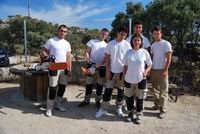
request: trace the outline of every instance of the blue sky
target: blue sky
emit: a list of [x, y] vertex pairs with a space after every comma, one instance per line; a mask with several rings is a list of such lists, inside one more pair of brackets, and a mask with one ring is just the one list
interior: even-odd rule
[[[130, 1], [134, 3], [141, 2], [144, 6], [148, 4], [148, 3], [153, 0], [30, 0], [31, 13], [31, 17], [44, 20], [48, 22], [56, 23], [61, 24], [65, 24], [69, 26], [78, 26], [84, 28], [95, 28], [100, 29], [104, 27], [111, 29], [111, 24], [115, 16], [118, 12], [125, 12], [126, 8], [126, 3]], [[0, 0], [0, 19], [6, 19], [8, 15], [16, 15], [16, 14], [24, 16], [28, 14], [27, 7], [27, 1], [29, 0]]]

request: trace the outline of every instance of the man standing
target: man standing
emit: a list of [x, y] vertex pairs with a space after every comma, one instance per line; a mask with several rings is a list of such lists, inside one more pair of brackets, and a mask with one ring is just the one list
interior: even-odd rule
[[171, 43], [163, 39], [162, 38], [162, 32], [160, 28], [160, 27], [157, 26], [153, 28], [153, 36], [155, 40], [151, 47], [151, 53], [153, 57], [153, 62], [152, 69], [151, 73], [152, 83], [153, 94], [155, 99], [154, 102], [155, 106], [153, 106], [153, 109], [159, 109], [160, 111], [159, 118], [163, 119], [164, 118], [165, 118], [167, 110], [168, 94], [168, 70], [170, 66], [171, 62], [172, 52], [172, 48]]
[[[87, 44], [88, 47], [86, 51], [85, 58], [87, 62], [88, 66], [88, 70], [90, 68], [94, 68], [95, 72], [94, 70], [93, 75], [91, 71], [88, 75], [87, 73], [86, 84], [86, 88], [84, 101], [79, 104], [78, 107], [82, 107], [88, 105], [89, 105], [92, 93], [94, 80], [95, 80], [96, 84], [96, 106], [98, 110], [100, 106], [100, 101], [102, 98], [102, 94], [103, 86], [105, 82], [105, 69], [106, 71], [105, 64], [105, 54], [104, 54], [107, 44], [105, 41], [107, 38], [109, 33], [108, 29], [104, 28], [103, 28], [99, 34], [99, 38], [97, 39], [91, 39]], [[95, 79], [96, 77], [96, 81]]]
[[128, 31], [126, 27], [120, 27], [117, 31], [117, 38], [109, 42], [107, 46], [105, 51], [106, 61], [106, 78], [107, 82], [106, 83], [106, 87], [104, 92], [102, 105], [95, 115], [96, 118], [98, 118], [104, 115], [106, 115], [107, 111], [111, 98], [112, 93], [114, 86], [117, 88], [118, 92], [116, 101], [117, 109], [116, 111], [118, 116], [124, 117], [124, 114], [122, 110], [123, 98], [123, 90], [122, 86], [123, 77], [122, 79], [123, 73], [123, 67], [124, 65], [122, 61], [127, 50], [131, 49], [130, 43], [125, 40], [125, 39], [127, 35]]
[[[143, 25], [141, 21], [136, 21], [134, 24], [134, 34], [132, 35], [140, 35], [142, 38], [142, 42], [143, 40], [142, 45], [143, 43], [143, 48], [144, 48], [148, 51], [150, 52], [150, 43], [148, 39], [149, 38], [146, 38], [143, 34], [142, 36]], [[129, 43], [131, 40], [132, 36], [130, 36], [126, 39]]]
[[49, 73], [49, 85], [47, 97], [47, 109], [46, 114], [48, 117], [52, 116], [52, 111], [54, 107], [54, 100], [55, 102], [55, 108], [56, 108], [61, 111], [66, 111], [66, 110], [62, 105], [61, 107], [61, 102], [63, 94], [64, 94], [67, 83], [67, 75], [71, 70], [71, 47], [69, 42], [65, 40], [65, 37], [67, 33], [68, 29], [66, 25], [60, 25], [58, 28], [58, 34], [57, 36], [52, 38], [47, 41], [42, 50], [41, 55], [43, 59], [50, 56], [55, 56], [55, 63], [66, 62], [67, 62], [68, 66], [68, 68], [64, 70], [50, 70]]

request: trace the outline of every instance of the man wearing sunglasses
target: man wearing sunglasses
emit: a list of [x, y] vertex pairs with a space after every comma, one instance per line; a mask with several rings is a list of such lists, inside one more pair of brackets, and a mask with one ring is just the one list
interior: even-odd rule
[[43, 59], [53, 56], [55, 57], [54, 62], [57, 63], [67, 63], [68, 66], [67, 69], [51, 70], [49, 70], [49, 85], [47, 97], [47, 107], [46, 116], [50, 117], [51, 115], [52, 117], [52, 111], [54, 107], [54, 103], [55, 104], [55, 108], [63, 112], [67, 110], [61, 105], [62, 98], [64, 93], [65, 93], [65, 89], [67, 84], [67, 75], [71, 70], [71, 46], [69, 42], [65, 40], [65, 37], [67, 34], [68, 29], [66, 25], [61, 25], [58, 27], [57, 36], [50, 39], [49, 39], [43, 47], [42, 51], [41, 52], [41, 58]]

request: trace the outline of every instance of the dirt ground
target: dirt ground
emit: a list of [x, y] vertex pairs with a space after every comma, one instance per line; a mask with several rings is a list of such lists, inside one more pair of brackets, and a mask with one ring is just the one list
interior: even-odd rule
[[96, 111], [94, 103], [94, 98], [92, 98], [92, 102], [90, 105], [83, 108], [78, 108], [77, 105], [83, 100], [84, 94], [84, 87], [80, 86], [73, 85], [69, 85], [66, 91], [65, 96], [69, 100], [64, 103], [67, 110], [66, 112], [61, 112], [54, 110], [54, 116], [49, 118], [44, 115], [45, 110], [40, 103], [32, 102], [24, 99], [20, 93], [18, 84], [4, 83], [0, 83], [0, 134], [135, 134], [133, 133], [142, 134], [200, 134], [200, 96], [192, 96], [186, 95], [180, 96], [178, 102], [176, 103], [169, 102], [169, 108], [166, 119], [161, 119], [157, 118], [158, 111], [146, 110], [153, 105], [153, 102], [150, 100], [145, 101], [144, 119], [141, 125], [125, 122], [124, 119], [116, 116], [115, 109], [114, 100], [112, 100], [111, 105], [108, 111], [109, 114], [99, 119], [95, 119], [94, 115]]

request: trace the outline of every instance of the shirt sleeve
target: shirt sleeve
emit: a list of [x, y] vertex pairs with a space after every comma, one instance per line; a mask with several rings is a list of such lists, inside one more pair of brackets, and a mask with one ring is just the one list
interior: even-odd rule
[[148, 65], [152, 65], [152, 62], [150, 54], [149, 55], [148, 51], [145, 50], [146, 60], [146, 64]]
[[87, 46], [91, 48], [92, 46], [92, 40], [91, 40], [85, 44], [87, 45]]
[[122, 60], [122, 62], [124, 65], [128, 65], [128, 50]]
[[173, 51], [172, 48], [171, 43], [167, 42], [166, 45], [165, 50], [166, 54], [168, 52], [172, 52]]
[[111, 45], [111, 43], [109, 42], [105, 49], [105, 54], [109, 54], [110, 56], [111, 53], [111, 49], [110, 51]]
[[44, 45], [43, 47], [49, 50], [51, 46], [51, 40], [49, 39]]

